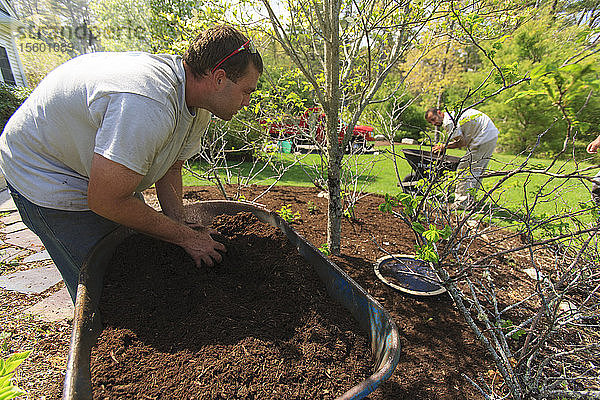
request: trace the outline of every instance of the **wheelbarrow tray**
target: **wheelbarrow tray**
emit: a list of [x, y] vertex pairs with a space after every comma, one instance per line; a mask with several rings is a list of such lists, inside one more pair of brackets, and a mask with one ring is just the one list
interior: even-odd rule
[[[314, 269], [324, 283], [328, 294], [348, 310], [369, 336], [373, 358], [375, 362], [373, 374], [344, 393], [337, 399], [360, 399], [366, 396], [391, 376], [398, 362], [400, 354], [399, 334], [393, 319], [383, 307], [343, 271], [300, 235], [278, 215], [254, 204], [226, 201], [208, 201], [186, 206], [186, 219], [190, 218], [205, 225], [210, 225], [215, 217], [223, 214], [234, 215], [240, 212], [251, 212], [261, 221], [281, 230], [298, 250], [300, 254]], [[86, 400], [93, 399], [90, 367], [91, 357], [91, 350], [101, 332], [101, 321], [97, 311], [103, 285], [103, 278], [117, 245], [134, 232], [123, 227], [106, 236], [92, 250], [80, 272], [71, 339], [63, 391], [63, 400]]]
[[414, 149], [402, 149], [403, 152], [407, 161], [411, 167], [421, 178], [425, 176], [427, 170], [429, 170], [436, 162], [439, 163], [439, 172], [448, 171], [455, 171], [458, 167], [461, 158], [459, 157], [448, 155], [442, 155], [429, 151]]

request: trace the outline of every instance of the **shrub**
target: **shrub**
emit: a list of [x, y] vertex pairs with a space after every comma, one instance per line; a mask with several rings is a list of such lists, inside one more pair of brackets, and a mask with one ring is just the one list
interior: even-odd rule
[[0, 82], [0, 129], [3, 130], [5, 125], [8, 120], [17, 109], [27, 98], [31, 92], [31, 89], [27, 88], [10, 86]]
[[399, 141], [403, 138], [421, 139], [422, 132], [430, 129], [430, 126], [424, 118], [424, 109], [415, 104], [405, 105], [407, 104], [402, 104], [402, 108], [406, 107], [402, 113], [396, 111], [394, 118], [394, 122], [399, 131], [394, 140]]

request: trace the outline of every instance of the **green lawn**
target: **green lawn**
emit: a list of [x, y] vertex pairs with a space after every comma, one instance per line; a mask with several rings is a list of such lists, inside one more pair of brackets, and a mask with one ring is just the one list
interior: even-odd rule
[[[556, 179], [541, 175], [531, 176], [520, 174], [506, 181], [497, 192], [496, 199], [504, 205], [514, 209], [525, 209], [525, 199], [530, 205], [533, 200], [533, 194], [543, 187], [542, 196], [537, 196], [536, 215], [560, 213], [579, 208], [579, 203], [589, 201], [590, 197], [589, 189], [590, 183], [577, 179]], [[375, 193], [398, 193], [396, 173], [389, 147], [381, 147], [379, 154], [369, 154], [347, 159], [354, 170], [362, 171], [360, 183], [365, 185], [365, 191]], [[295, 165], [288, 170], [278, 184], [292, 186], [312, 186], [311, 180], [300, 165]], [[496, 154], [487, 169], [497, 171], [510, 171], [523, 162], [525, 158], [502, 154]], [[273, 182], [273, 171], [267, 167], [264, 171], [257, 173], [255, 169], [252, 173], [256, 175], [253, 183], [266, 185]], [[186, 172], [184, 176], [184, 186], [207, 185], [209, 182], [200, 180]], [[575, 166], [574, 162], [560, 162], [552, 168], [552, 172], [566, 172], [574, 170]], [[405, 159], [397, 158], [398, 174], [401, 178], [412, 171]], [[301, 163], [307, 166], [318, 165], [320, 159], [318, 155], [303, 155]], [[236, 168], [233, 176], [246, 176], [251, 170], [251, 163], [243, 163]], [[549, 165], [551, 160], [541, 159], [529, 159], [530, 168], [542, 168]], [[284, 163], [291, 164], [295, 155], [281, 154], [277, 156]], [[485, 180], [483, 185], [489, 189], [501, 178], [493, 177]], [[451, 150], [449, 154], [461, 156], [465, 151]], [[416, 147], [414, 146], [398, 146], [395, 152], [400, 153], [399, 149], [403, 147]], [[596, 157], [592, 162], [600, 162]], [[591, 164], [580, 164], [580, 166], [587, 166]], [[596, 171], [589, 173], [593, 175]]]

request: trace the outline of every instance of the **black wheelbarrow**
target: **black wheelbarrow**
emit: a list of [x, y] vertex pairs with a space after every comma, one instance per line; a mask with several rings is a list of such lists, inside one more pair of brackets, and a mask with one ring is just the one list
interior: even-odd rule
[[407, 193], [419, 193], [418, 181], [422, 179], [433, 180], [437, 180], [445, 171], [456, 171], [458, 167], [461, 158], [449, 155], [443, 155], [439, 153], [416, 149], [402, 149], [406, 160], [412, 169], [412, 172], [405, 176], [398, 185], [402, 187], [403, 191]]
[[[369, 294], [341, 269], [301, 236], [278, 215], [254, 204], [226, 201], [208, 201], [186, 206], [186, 220], [197, 222], [203, 225], [210, 225], [215, 216], [223, 214], [233, 215], [239, 212], [250, 212], [262, 221], [280, 229], [294, 245], [302, 257], [311, 265], [324, 284], [328, 294], [335, 300], [344, 306], [369, 336], [374, 363], [372, 375], [360, 382], [339, 396], [336, 400], [356, 400], [364, 398], [390, 377], [399, 362], [400, 352], [400, 336], [396, 325], [390, 314]], [[115, 249], [132, 231], [122, 228], [108, 235], [95, 246], [83, 266], [80, 274], [70, 347], [62, 400], [93, 400], [93, 393], [91, 375], [91, 351], [102, 329], [99, 314], [97, 310], [101, 297], [104, 273], [108, 268]]]

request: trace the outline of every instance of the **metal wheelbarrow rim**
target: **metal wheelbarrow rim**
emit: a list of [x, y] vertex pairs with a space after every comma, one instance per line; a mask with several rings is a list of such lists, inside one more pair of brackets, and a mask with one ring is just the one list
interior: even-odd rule
[[[390, 377], [398, 363], [400, 355], [400, 346], [398, 329], [390, 315], [382, 306], [349, 276], [300, 235], [278, 215], [254, 204], [228, 201], [207, 201], [186, 206], [186, 220], [192, 219], [206, 225], [217, 215], [226, 214], [232, 215], [244, 211], [253, 213], [258, 219], [280, 229], [295, 246], [301, 255], [315, 270], [325, 285], [329, 295], [347, 309], [369, 336], [373, 358], [375, 362], [374, 371], [368, 378], [354, 386], [336, 399], [360, 399], [368, 395]], [[91, 349], [102, 329], [97, 310], [102, 288], [102, 278], [115, 249], [132, 231], [123, 227], [106, 236], [91, 252], [83, 266], [80, 274], [70, 346], [62, 400], [86, 400], [93, 399], [90, 368], [91, 358]]]

